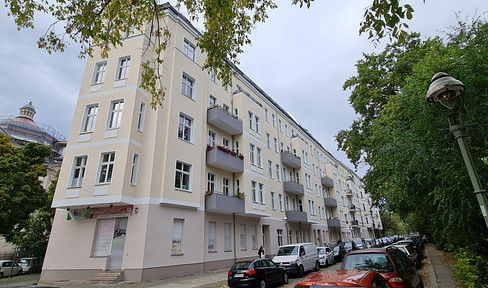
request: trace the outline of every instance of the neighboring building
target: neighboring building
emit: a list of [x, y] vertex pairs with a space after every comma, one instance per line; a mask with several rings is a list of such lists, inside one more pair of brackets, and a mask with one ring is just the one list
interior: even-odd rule
[[52, 207], [57, 209], [40, 281], [77, 280], [91, 280], [104, 270], [115, 270], [118, 278], [127, 281], [144, 281], [228, 267], [237, 259], [256, 258], [259, 246], [264, 246], [267, 255], [273, 255], [280, 245], [301, 242], [313, 242], [320, 246], [358, 237], [373, 237], [372, 217], [365, 212], [372, 207], [356, 208], [349, 204], [372, 203], [361, 184], [359, 177], [339, 161], [304, 128], [240, 70], [234, 67], [232, 87], [225, 87], [210, 73], [202, 69], [205, 57], [196, 46], [197, 29], [170, 5], [164, 4], [165, 18], [172, 37], [164, 54], [163, 76], [167, 90], [163, 105], [154, 110], [149, 107], [151, 96], [139, 87], [142, 63], [155, 56], [143, 49], [150, 40], [147, 34], [135, 33], [124, 40], [124, 46], [111, 51], [107, 60], [96, 56], [88, 59]]
[[[52, 151], [52, 155], [46, 160], [47, 176], [42, 178], [42, 186], [47, 189], [61, 167], [63, 154], [63, 149], [66, 145], [66, 139], [53, 128], [47, 125], [35, 122], [34, 117], [36, 112], [34, 107], [31, 102], [20, 108], [20, 114], [16, 117], [10, 116], [0, 119], [0, 133], [9, 136], [11, 144], [15, 147], [21, 147], [27, 143], [35, 143], [51, 147]], [[3, 237], [0, 237], [0, 259], [13, 259], [14, 255], [15, 246], [7, 243]]]

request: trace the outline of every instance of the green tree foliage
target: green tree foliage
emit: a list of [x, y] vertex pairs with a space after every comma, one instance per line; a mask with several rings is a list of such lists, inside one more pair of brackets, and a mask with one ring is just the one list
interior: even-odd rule
[[381, 54], [366, 55], [357, 64], [358, 74], [345, 81], [344, 89], [352, 89], [349, 101], [360, 116], [348, 130], [340, 131], [336, 137], [340, 147], [356, 165], [362, 161], [366, 162], [370, 167], [365, 177], [366, 189], [377, 199], [385, 199], [388, 210], [399, 214], [415, 230], [425, 234], [442, 248], [450, 250], [466, 246], [473, 242], [482, 243], [488, 233], [458, 146], [449, 130], [448, 117], [426, 102], [425, 97], [433, 75], [440, 70], [462, 81], [466, 85], [465, 104], [461, 114], [463, 122], [470, 125], [468, 129], [468, 143], [478, 170], [485, 184], [488, 170], [481, 160], [487, 154], [488, 118], [486, 111], [488, 103], [488, 24], [476, 18], [471, 24], [460, 22], [458, 27], [453, 28], [445, 40], [439, 38], [420, 40], [420, 35], [412, 34], [405, 37], [405, 42], [389, 44]]
[[[101, 48], [101, 56], [106, 57], [113, 47], [122, 46], [125, 35], [135, 30], [147, 32], [155, 41], [144, 48], [154, 50], [156, 55], [152, 65], [142, 64], [143, 69], [141, 87], [152, 95], [151, 107], [162, 106], [165, 93], [161, 73], [163, 60], [162, 53], [166, 48], [170, 33], [164, 21], [164, 13], [156, 0], [137, 0], [70, 1], [60, 0], [5, 0], [5, 4], [19, 29], [34, 27], [34, 19], [36, 12], [49, 13], [55, 20], [38, 42], [39, 47], [45, 49], [50, 53], [54, 51], [64, 51], [70, 40], [80, 45], [80, 57], [91, 56], [95, 47]], [[203, 18], [204, 32], [197, 45], [207, 54], [203, 68], [212, 71], [226, 84], [230, 84], [231, 78], [229, 62], [239, 64], [238, 56], [242, 51], [243, 46], [251, 43], [250, 34], [257, 24], [266, 20], [268, 11], [278, 6], [271, 0], [177, 0], [177, 7], [185, 6], [192, 20]], [[412, 19], [413, 7], [398, 0], [373, 0], [373, 4], [365, 9], [364, 17], [359, 33], [368, 33], [370, 38], [376, 41], [388, 35], [392, 39], [404, 40], [406, 33], [403, 29], [408, 27], [404, 20]], [[310, 7], [313, 0], [290, 0], [295, 5]]]
[[47, 175], [46, 168], [43, 164], [46, 158], [51, 155], [51, 149], [46, 146], [41, 146], [33, 143], [29, 143], [20, 148], [13, 147], [8, 136], [0, 134], [0, 235], [3, 235], [8, 241], [12, 239], [15, 229], [19, 230], [22, 226], [21, 224], [28, 219], [30, 214], [46, 204], [47, 198], [47, 194], [45, 190], [41, 185], [40, 178]]

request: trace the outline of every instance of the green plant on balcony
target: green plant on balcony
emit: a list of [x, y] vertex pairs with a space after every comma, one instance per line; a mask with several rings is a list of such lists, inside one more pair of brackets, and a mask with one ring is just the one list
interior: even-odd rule
[[244, 194], [246, 193], [240, 192], [238, 189], [234, 195], [234, 197], [241, 198], [239, 199], [244, 199], [246, 195]]

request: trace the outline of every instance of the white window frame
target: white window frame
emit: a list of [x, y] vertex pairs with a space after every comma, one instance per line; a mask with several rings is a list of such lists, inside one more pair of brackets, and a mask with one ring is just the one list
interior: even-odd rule
[[115, 81], [116, 80], [121, 80], [126, 79], [129, 77], [131, 57], [130, 55], [128, 56], [124, 56], [119, 58], [118, 63], [116, 77]]
[[253, 112], [249, 111], [248, 110], [249, 120], [249, 128], [250, 130], [254, 130], [255, 126], [254, 125], [254, 118], [255, 120]]
[[256, 114], [255, 117], [255, 129], [256, 133], [261, 134], [261, 124], [260, 119]]
[[217, 135], [216, 132], [212, 131], [213, 130], [208, 130], [208, 141], [207, 145], [211, 147], [214, 147], [216, 143], [217, 139]]
[[90, 133], [94, 131], [96, 124], [96, 120], [98, 112], [99, 104], [97, 103], [92, 103], [94, 104], [89, 104], [85, 106], [85, 110], [82, 123], [82, 126], [80, 130], [80, 133]]
[[[177, 135], [178, 139], [191, 143], [193, 143], [194, 135], [193, 136], [194, 130], [194, 118], [180, 111], [178, 119], [178, 124]], [[188, 140], [185, 133], [187, 129], [189, 130], [188, 136]]]
[[183, 45], [183, 53], [193, 61], [196, 62], [196, 55], [197, 49], [195, 45], [187, 39], [185, 37]]
[[256, 185], [257, 187], [257, 182], [253, 180], [251, 180], [251, 188], [252, 202], [258, 203], [257, 198], [257, 190]]
[[259, 201], [261, 204], [265, 204], [265, 197], [264, 184], [262, 183], [258, 183], [258, 191]]
[[171, 255], [183, 255], [183, 243], [184, 223], [184, 219], [174, 218], [173, 221], [172, 242], [171, 251]]
[[227, 177], [223, 177], [222, 180], [223, 195], [230, 196], [232, 195], [232, 187], [231, 182], [232, 184], [232, 179], [231, 179]]
[[275, 196], [275, 192], [272, 191], [270, 192], [271, 196], [271, 206], [272, 210], [276, 210]]
[[[107, 152], [101, 152], [100, 156], [97, 175], [96, 182], [96, 184], [110, 184], [113, 178], [115, 165], [116, 153], [115, 151], [109, 151]], [[104, 157], [106, 156], [110, 157], [109, 158], [105, 160]], [[103, 174], [104, 172], [105, 174], [101, 180], [101, 178]]]
[[[75, 156], [73, 161], [70, 178], [68, 188], [75, 188], [82, 187], [85, 173], [88, 159], [88, 155], [82, 155], [78, 156]], [[82, 161], [78, 165], [78, 160]]]
[[271, 148], [271, 138], [269, 133], [266, 133], [267, 148]]
[[187, 97], [191, 99], [195, 100], [196, 83], [196, 79], [192, 77], [188, 74], [184, 72], [183, 72], [182, 76], [181, 85], [181, 93]]
[[97, 62], [94, 67], [94, 71], [93, 73], [92, 80], [91, 84], [94, 85], [101, 84], [103, 83], [105, 79], [108, 61], [106, 59], [105, 61]]
[[240, 250], [242, 251], [247, 250], [246, 237], [246, 224], [240, 224]]
[[[176, 161], [175, 170], [175, 179], [174, 183], [175, 185], [175, 189], [181, 190], [184, 191], [191, 192], [192, 186], [192, 175], [193, 169], [192, 164], [182, 161], [178, 160]], [[180, 187], [177, 186], [176, 179], [177, 179], [179, 174], [181, 175], [180, 178]], [[187, 179], [188, 181], [187, 185], [188, 184], [186, 188], [184, 187], [185, 181], [183, 180]], [[180, 164], [182, 169], [178, 169], [178, 164]], [[184, 167], [189, 167], [188, 172]]]
[[216, 190], [216, 183], [217, 175], [214, 173], [208, 172], [207, 175], [207, 191], [215, 192]]
[[209, 97], [209, 108], [211, 108], [215, 106], [217, 106], [217, 98], [215, 96], [211, 95]]
[[139, 167], [140, 154], [136, 152], [133, 153], [131, 168], [130, 180], [129, 183], [134, 186], [137, 184], [138, 167]]
[[122, 121], [124, 106], [124, 99], [115, 99], [110, 102], [110, 104], [108, 116], [106, 125], [106, 129], [119, 129]]
[[283, 195], [282, 194], [278, 194], [279, 198], [280, 211], [284, 211]]
[[262, 149], [258, 147], [256, 147], [256, 165], [260, 168], [264, 167], [263, 166], [262, 159]]
[[273, 171], [274, 167], [273, 166], [273, 162], [270, 160], [268, 160], [268, 168], [269, 176], [272, 180], [274, 178], [273, 175]]
[[232, 251], [231, 248], [231, 233], [231, 223], [224, 223], [224, 251]]
[[251, 165], [256, 165], [255, 158], [255, 146], [254, 144], [250, 144], [250, 161]]
[[208, 224], [208, 251], [209, 253], [213, 253], [217, 252], [216, 230], [217, 228], [216, 222], [212, 221], [209, 221]]
[[138, 131], [143, 132], [144, 130], [145, 115], [146, 111], [146, 106], [145, 102], [141, 101], [139, 106], [137, 128]]

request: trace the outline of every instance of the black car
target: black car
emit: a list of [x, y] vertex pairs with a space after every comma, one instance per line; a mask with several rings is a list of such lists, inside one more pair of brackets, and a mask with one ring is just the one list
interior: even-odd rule
[[344, 247], [344, 243], [342, 242], [333, 247], [334, 259], [335, 262], [341, 262], [346, 254], [347, 254], [347, 252]]
[[352, 240], [347, 242], [342, 242], [344, 243], [344, 247], [347, 253], [348, 253], [354, 250], [361, 250], [357, 247], [356, 243]]
[[235, 263], [228, 272], [228, 278], [227, 282], [229, 287], [257, 287], [264, 288], [276, 284], [288, 284], [288, 276], [284, 268], [279, 266], [269, 259], [255, 259], [257, 260], [240, 261]]

